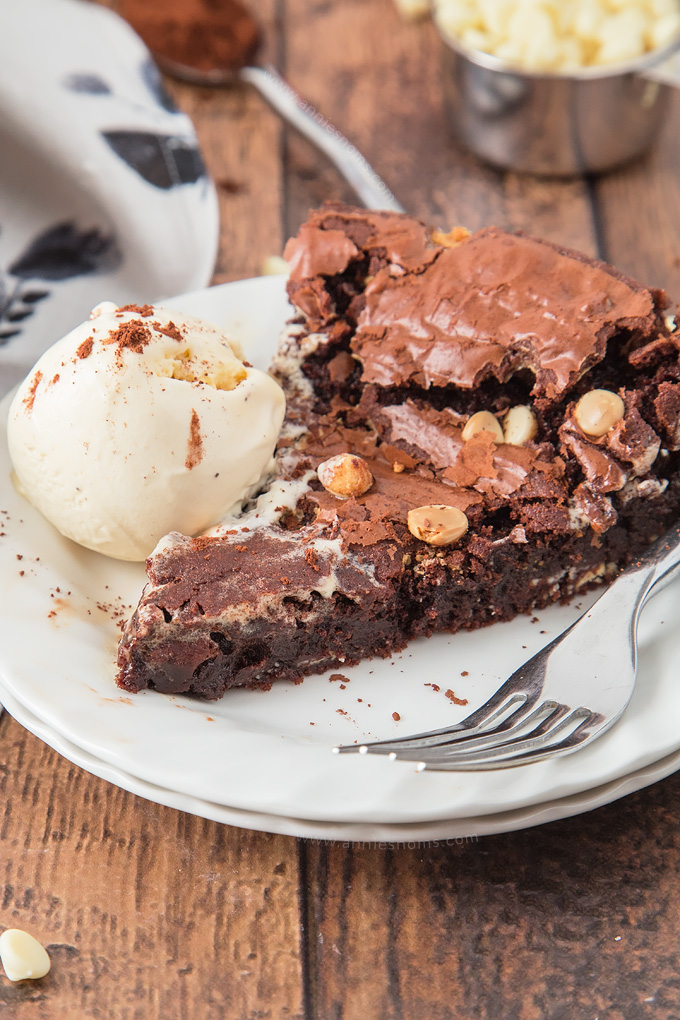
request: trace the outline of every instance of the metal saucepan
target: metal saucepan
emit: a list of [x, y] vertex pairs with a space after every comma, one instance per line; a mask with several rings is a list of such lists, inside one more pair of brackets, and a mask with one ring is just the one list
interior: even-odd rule
[[440, 32], [443, 43], [443, 82], [445, 105], [456, 138], [485, 161], [503, 169], [549, 176], [569, 176], [604, 172], [642, 155], [653, 144], [664, 121], [672, 85], [680, 85], [680, 39], [637, 60], [613, 67], [590, 67], [574, 73], [536, 73], [519, 69], [488, 53], [470, 50]]

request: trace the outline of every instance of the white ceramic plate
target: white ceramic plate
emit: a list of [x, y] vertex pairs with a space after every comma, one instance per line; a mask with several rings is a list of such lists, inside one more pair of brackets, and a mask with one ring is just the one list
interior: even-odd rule
[[382, 849], [400, 845], [412, 848], [423, 844], [462, 845], [483, 836], [527, 828], [574, 816], [608, 804], [665, 778], [680, 768], [680, 751], [618, 780], [572, 796], [530, 807], [467, 819], [444, 819], [433, 822], [394, 824], [316, 822], [279, 815], [258, 813], [231, 808], [152, 785], [98, 759], [70, 742], [19, 704], [0, 684], [0, 696], [13, 716], [25, 727], [69, 760], [95, 775], [143, 798], [229, 825], [321, 841], [361, 842], [370, 841]]
[[[479, 704], [525, 659], [575, 618], [577, 606], [543, 612], [539, 623], [525, 618], [476, 632], [418, 642], [391, 660], [373, 660], [346, 672], [347, 684], [316, 676], [297, 686], [281, 682], [269, 692], [235, 691], [213, 704], [149, 693], [125, 697], [113, 684], [117, 619], [131, 611], [145, 577], [139, 566], [115, 562], [80, 549], [60, 536], [12, 489], [4, 440], [0, 437], [1, 518], [0, 565], [4, 601], [0, 630], [0, 672], [9, 695], [55, 733], [99, 761], [164, 790], [235, 809], [320, 822], [402, 825], [469, 819], [513, 811], [582, 793], [619, 779], [673, 754], [680, 746], [680, 698], [676, 678], [679, 656], [674, 625], [680, 618], [680, 585], [670, 588], [651, 603], [641, 621], [640, 680], [630, 707], [621, 723], [589, 748], [561, 759], [505, 771], [475, 774], [416, 773], [414, 766], [378, 758], [333, 756], [331, 745], [412, 732], [457, 721]], [[239, 336], [252, 362], [266, 365], [288, 312], [281, 277], [227, 285], [168, 303], [174, 307], [209, 317]], [[463, 708], [446, 697], [447, 689], [470, 702]]]

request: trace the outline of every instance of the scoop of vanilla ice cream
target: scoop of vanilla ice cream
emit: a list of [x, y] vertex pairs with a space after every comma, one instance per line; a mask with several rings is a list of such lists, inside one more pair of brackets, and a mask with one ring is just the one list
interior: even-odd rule
[[17, 392], [9, 410], [8, 443], [17, 483], [28, 500], [64, 535], [93, 550], [127, 561], [147, 558], [161, 537], [173, 530], [195, 535], [216, 522], [261, 480], [272, 455], [284, 416], [285, 395], [272, 378], [241, 360], [240, 347], [208, 323], [150, 306], [118, 308], [106, 301], [93, 310], [92, 317], [46, 351]]

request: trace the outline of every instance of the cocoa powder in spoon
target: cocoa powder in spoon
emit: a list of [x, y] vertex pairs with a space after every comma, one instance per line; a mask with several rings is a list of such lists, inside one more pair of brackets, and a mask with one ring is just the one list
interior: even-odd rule
[[118, 9], [120, 13], [136, 31], [154, 55], [202, 71], [215, 69], [235, 71], [253, 61], [260, 39], [257, 24], [248, 11], [236, 0], [122, 0]]

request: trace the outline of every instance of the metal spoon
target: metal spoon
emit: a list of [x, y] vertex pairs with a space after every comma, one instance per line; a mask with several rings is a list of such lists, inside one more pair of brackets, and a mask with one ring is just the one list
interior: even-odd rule
[[241, 50], [229, 66], [206, 69], [179, 62], [160, 51], [147, 29], [146, 22], [136, 16], [144, 5], [137, 3], [122, 3], [121, 13], [147, 44], [160, 67], [172, 76], [193, 84], [204, 86], [225, 86], [240, 80], [253, 85], [276, 112], [327, 156], [354, 190], [366, 208], [404, 212], [403, 208], [355, 146], [351, 143], [324, 117], [292, 88], [272, 66], [258, 66], [254, 62], [261, 40], [260, 29], [252, 15], [236, 0], [231, 0], [230, 5], [239, 21]]

